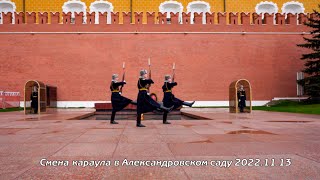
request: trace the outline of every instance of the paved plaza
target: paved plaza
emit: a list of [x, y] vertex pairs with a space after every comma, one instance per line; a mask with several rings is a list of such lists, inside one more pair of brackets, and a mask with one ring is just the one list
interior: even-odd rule
[[[227, 109], [208, 109], [186, 108], [182, 111], [205, 117], [211, 120], [172, 120], [170, 125], [163, 125], [162, 121], [152, 120], [144, 120], [145, 128], [136, 128], [134, 120], [119, 120], [119, 125], [110, 125], [109, 121], [97, 120], [71, 120], [94, 111], [89, 109], [62, 110], [49, 110], [49, 113], [41, 115], [25, 115], [21, 112], [9, 112], [0, 114], [0, 179], [119, 179], [320, 179], [320, 115], [309, 115], [256, 111], [250, 114], [230, 114]], [[93, 162], [110, 161], [112, 165], [95, 167], [89, 164], [84, 167], [80, 162]], [[187, 164], [173, 165], [169, 166], [170, 162], [182, 162]], [[68, 165], [55, 164], [55, 161], [68, 162]], [[120, 166], [113, 165], [114, 161], [120, 161]], [[133, 162], [142, 162], [146, 163], [135, 166]], [[159, 162], [151, 167], [149, 162]], [[190, 162], [200, 162], [204, 164], [191, 164]]]

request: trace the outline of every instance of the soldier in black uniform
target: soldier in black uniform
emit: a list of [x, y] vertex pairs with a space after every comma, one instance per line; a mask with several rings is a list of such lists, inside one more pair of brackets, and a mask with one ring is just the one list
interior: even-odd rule
[[32, 109], [34, 114], [37, 114], [38, 112], [38, 90], [37, 86], [33, 86], [33, 87], [31, 95], [31, 99], [30, 97], [31, 101], [31, 109]]
[[112, 77], [111, 86], [110, 84], [110, 89], [112, 93], [111, 97], [112, 107], [113, 108], [112, 111], [111, 119], [110, 123], [113, 124], [118, 124], [115, 120], [115, 118], [116, 112], [121, 110], [126, 107], [129, 103], [136, 105], [136, 102], [129, 99], [125, 97], [121, 96], [120, 87], [121, 86], [122, 86], [127, 83], [125, 81], [121, 82], [118, 82], [118, 76], [117, 74], [113, 74]]
[[240, 112], [244, 112], [244, 108], [246, 107], [246, 93], [243, 87], [243, 85], [240, 85], [240, 88], [237, 93], [238, 101], [238, 107], [240, 108]]
[[[163, 100], [163, 105], [166, 107], [174, 106], [173, 110], [174, 109], [176, 109], [182, 106], [183, 105], [187, 106], [192, 107], [192, 105], [196, 102], [189, 103], [181, 100], [175, 97], [173, 93], [172, 92], [172, 88], [178, 84], [176, 82], [172, 82], [172, 78], [171, 75], [166, 75], [165, 78], [164, 84], [162, 87], [164, 93]], [[163, 117], [163, 124], [170, 124], [170, 122], [167, 122], [167, 114], [169, 113], [164, 112]]]
[[141, 115], [142, 113], [151, 112], [154, 110], [160, 110], [167, 113], [171, 111], [173, 107], [167, 108], [152, 99], [148, 93], [148, 87], [152, 84], [154, 83], [152, 79], [146, 79], [147, 77], [147, 71], [145, 70], [141, 70], [140, 73], [140, 77], [137, 84], [139, 91], [137, 101], [137, 127], [145, 127], [145, 126], [141, 124]]

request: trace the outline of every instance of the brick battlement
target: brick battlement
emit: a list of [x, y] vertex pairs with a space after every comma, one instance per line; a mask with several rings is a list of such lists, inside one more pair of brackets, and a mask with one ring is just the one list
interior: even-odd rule
[[[312, 18], [315, 17], [315, 13], [309, 14], [283, 14], [279, 13], [275, 14], [263, 14], [238, 12], [236, 13], [227, 13], [214, 12], [210, 13], [206, 13], [205, 18], [206, 22], [202, 22], [203, 14], [194, 13], [194, 20], [193, 24], [220, 25], [257, 25], [294, 25], [292, 26], [300, 25], [308, 21], [308, 17]], [[3, 24], [58, 24], [71, 25], [76, 24], [95, 25], [93, 24], [103, 25], [107, 24], [107, 13], [99, 13], [99, 18], [95, 18], [95, 13], [86, 12], [85, 17], [83, 12], [75, 14], [73, 19], [71, 13], [49, 12], [28, 12], [25, 14], [22, 12], [16, 12], [13, 14], [9, 12], [7, 13], [3, 13]], [[190, 13], [182, 12], [180, 19], [178, 14], [170, 13], [171, 22], [167, 22], [167, 13], [161, 13], [149, 12], [145, 13], [139, 12], [135, 12], [131, 21], [131, 12], [121, 12], [122, 18], [120, 18], [120, 12], [111, 12], [111, 22], [108, 23], [112, 25], [121, 24], [133, 24], [137, 25], [142, 24], [175, 25], [173, 24], [185, 25], [190, 24]], [[14, 18], [12, 18], [14, 14]]]

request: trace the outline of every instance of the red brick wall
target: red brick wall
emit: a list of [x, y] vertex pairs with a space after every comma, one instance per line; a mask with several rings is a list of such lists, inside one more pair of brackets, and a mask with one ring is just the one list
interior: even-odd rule
[[[177, 97], [186, 100], [212, 101], [217, 100], [228, 100], [228, 89], [231, 82], [240, 78], [248, 79], [252, 84], [254, 100], [269, 100], [275, 97], [296, 96], [296, 73], [303, 68], [303, 63], [299, 59], [305, 50], [295, 45], [303, 42], [303, 35], [267, 35], [259, 34], [255, 35], [227, 34], [79, 34], [1, 34], [0, 52], [0, 88], [8, 90], [23, 92], [23, 85], [28, 80], [35, 79], [57, 87], [59, 101], [87, 101], [110, 100], [109, 85], [112, 73], [122, 74], [122, 62], [126, 61], [126, 80], [128, 84], [124, 88], [123, 95], [135, 100], [137, 93], [137, 82], [140, 69], [147, 68], [147, 59], [151, 56], [152, 68], [152, 77], [156, 84], [150, 88], [162, 98], [161, 88], [164, 75], [172, 72], [172, 62], [176, 62], [176, 79], [178, 86], [173, 90]], [[38, 28], [34, 25], [4, 25], [0, 31], [33, 31], [37, 29], [41, 31], [76, 31], [80, 29], [84, 31], [104, 31], [108, 26], [98, 26], [84, 27], [75, 25], [60, 27], [64, 25], [38, 25]], [[276, 27], [272, 26], [263, 28], [256, 27], [256, 31], [270, 31], [279, 32], [294, 31], [306, 31], [305, 27]], [[224, 26], [217, 29], [223, 31], [240, 31], [244, 30], [248, 32], [254, 27], [236, 27]], [[161, 28], [156, 25], [148, 27], [144, 26], [138, 27], [146, 31], [170, 31], [170, 27]], [[133, 29], [131, 25], [116, 25], [108, 31], [120, 31]], [[206, 31], [210, 28], [216, 31], [213, 27], [198, 25]], [[195, 31], [197, 26], [188, 25], [190, 30]]]

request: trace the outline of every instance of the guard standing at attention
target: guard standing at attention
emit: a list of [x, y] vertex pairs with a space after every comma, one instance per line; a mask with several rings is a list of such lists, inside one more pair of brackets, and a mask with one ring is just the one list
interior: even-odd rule
[[[191, 103], [186, 102], [179, 99], [175, 97], [173, 93], [172, 92], [172, 88], [175, 86], [177, 86], [177, 82], [173, 82], [171, 75], [165, 75], [165, 79], [164, 84], [162, 87], [164, 93], [163, 100], [163, 104], [165, 107], [169, 107], [174, 106], [173, 110], [174, 109], [176, 109], [182, 106], [183, 105], [191, 107], [194, 103], [194, 101]], [[169, 124], [171, 123], [167, 121], [167, 114], [169, 113], [164, 112], [163, 117], [163, 124]]]
[[31, 95], [31, 99], [30, 97], [31, 101], [31, 110], [33, 110], [33, 113], [36, 114], [38, 113], [38, 90], [37, 86], [33, 86], [32, 92]]
[[240, 108], [240, 112], [244, 112], [244, 108], [246, 107], [246, 93], [243, 87], [243, 85], [240, 85], [240, 88], [237, 93], [238, 101], [238, 107]]
[[145, 127], [145, 126], [141, 124], [141, 114], [143, 113], [150, 112], [154, 110], [160, 110], [167, 113], [171, 111], [173, 107], [174, 106], [167, 108], [165, 107], [154, 100], [152, 99], [148, 93], [148, 88], [151, 84], [155, 84], [154, 83], [152, 79], [146, 79], [147, 77], [147, 70], [141, 70], [140, 73], [140, 77], [137, 84], [139, 91], [137, 101], [137, 122], [136, 126], [139, 127]]
[[109, 122], [112, 124], [119, 124], [115, 121], [115, 117], [116, 113], [126, 107], [130, 103], [135, 105], [137, 104], [136, 102], [121, 95], [120, 89], [122, 89], [122, 86], [127, 83], [125, 81], [119, 82], [118, 83], [118, 79], [119, 79], [117, 74], [113, 74], [112, 77], [111, 86], [110, 84], [110, 89], [112, 93], [111, 95], [112, 109], [111, 121]]

